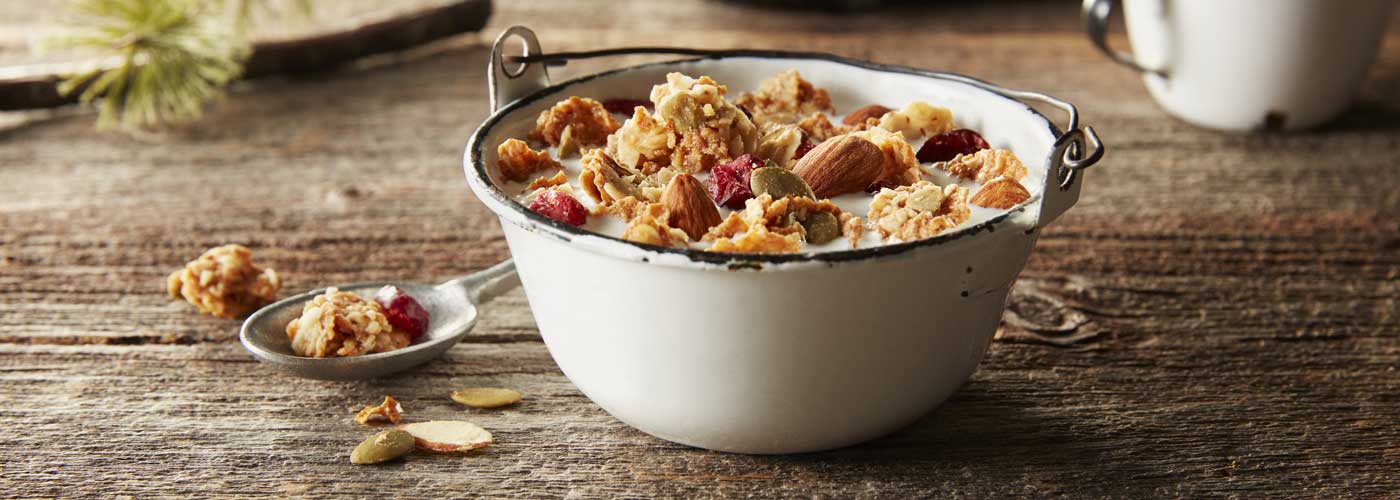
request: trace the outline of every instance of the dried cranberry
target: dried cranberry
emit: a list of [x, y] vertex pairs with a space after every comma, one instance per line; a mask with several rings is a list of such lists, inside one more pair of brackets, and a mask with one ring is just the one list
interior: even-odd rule
[[753, 169], [763, 166], [761, 161], [749, 154], [745, 154], [727, 163], [717, 165], [711, 169], [708, 184], [709, 195], [717, 204], [733, 209], [743, 209], [746, 201], [754, 196], [750, 186], [750, 175]]
[[810, 142], [804, 141], [800, 143], [795, 152], [794, 159], [799, 159], [803, 158], [806, 154], [816, 147], [816, 145]]
[[649, 110], [653, 109], [654, 104], [648, 100], [632, 99], [608, 99], [601, 102], [605, 109], [611, 113], [630, 116], [634, 114], [635, 107], [642, 106]]
[[557, 221], [574, 226], [581, 226], [587, 221], [587, 210], [581, 203], [571, 196], [565, 193], [551, 189], [541, 193], [532, 200], [529, 206], [531, 210]]
[[391, 285], [382, 287], [375, 295], [375, 300], [383, 307], [385, 316], [394, 329], [406, 332], [412, 341], [418, 339], [427, 329], [429, 322], [429, 313], [422, 305], [400, 288]]
[[950, 160], [960, 154], [971, 154], [990, 147], [986, 141], [977, 132], [967, 129], [958, 129], [930, 137], [919, 150], [916, 155], [920, 162], [940, 162]]

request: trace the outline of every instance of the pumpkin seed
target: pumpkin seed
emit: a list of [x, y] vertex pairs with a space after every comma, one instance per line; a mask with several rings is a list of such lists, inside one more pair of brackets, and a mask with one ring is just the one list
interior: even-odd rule
[[452, 392], [451, 398], [458, 403], [475, 408], [495, 408], [510, 405], [520, 401], [522, 397], [520, 393], [513, 390], [501, 388], [468, 388]]
[[805, 220], [800, 221], [806, 232], [806, 239], [808, 243], [815, 244], [822, 244], [833, 240], [840, 236], [841, 232], [840, 224], [836, 216], [828, 212], [813, 212], [808, 214]]
[[369, 437], [354, 449], [351, 454], [351, 462], [355, 464], [375, 464], [395, 459], [404, 455], [415, 448], [413, 435], [407, 431], [396, 429], [392, 429], [381, 432]]
[[776, 200], [788, 196], [803, 196], [816, 199], [812, 189], [797, 175], [783, 168], [770, 163], [769, 166], [761, 167], [753, 170], [750, 175], [751, 190], [756, 196], [767, 193]]

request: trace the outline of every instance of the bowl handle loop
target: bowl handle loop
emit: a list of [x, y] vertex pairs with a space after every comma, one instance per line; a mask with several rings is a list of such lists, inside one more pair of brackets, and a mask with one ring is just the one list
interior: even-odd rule
[[527, 27], [516, 25], [504, 30], [494, 42], [488, 64], [488, 87], [491, 109], [493, 113], [501, 107], [550, 85], [545, 63], [541, 62], [509, 62], [505, 60], [507, 45], [514, 38], [518, 38], [523, 46], [523, 56], [539, 55], [543, 53], [539, 42], [534, 32]]

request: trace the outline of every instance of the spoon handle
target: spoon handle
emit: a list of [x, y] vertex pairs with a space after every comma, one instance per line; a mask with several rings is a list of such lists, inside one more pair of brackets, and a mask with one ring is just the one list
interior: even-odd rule
[[463, 291], [472, 304], [478, 305], [504, 293], [510, 291], [519, 286], [520, 282], [516, 273], [513, 259], [509, 259], [484, 270], [459, 278], [454, 279], [440, 285], [441, 288], [457, 288]]

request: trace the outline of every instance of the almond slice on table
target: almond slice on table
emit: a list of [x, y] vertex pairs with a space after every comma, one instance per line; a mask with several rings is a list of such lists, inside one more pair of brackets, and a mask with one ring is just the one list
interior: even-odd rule
[[510, 389], [483, 387], [474, 387], [451, 392], [451, 398], [458, 403], [475, 408], [495, 408], [509, 405], [519, 402], [523, 396], [518, 392]]
[[435, 451], [452, 452], [467, 451], [485, 447], [493, 441], [491, 433], [472, 423], [464, 421], [443, 420], [441, 421], [431, 421], [400, 425], [399, 429], [406, 431], [413, 435], [417, 448]]

